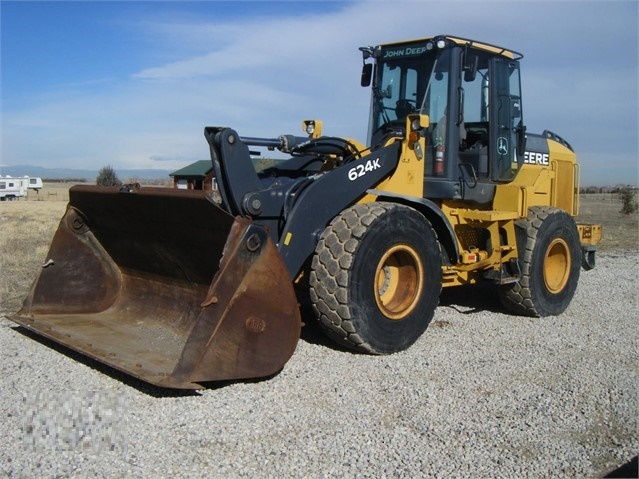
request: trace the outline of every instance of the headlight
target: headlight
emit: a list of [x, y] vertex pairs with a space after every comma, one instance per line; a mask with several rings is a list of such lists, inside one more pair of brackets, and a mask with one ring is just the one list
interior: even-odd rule
[[313, 134], [315, 130], [315, 126], [314, 122], [310, 121], [312, 122], [308, 122], [306, 126], [306, 133], [310, 135], [312, 135]]
[[318, 138], [322, 136], [323, 125], [321, 120], [304, 120], [302, 123], [302, 131], [306, 132], [310, 138]]

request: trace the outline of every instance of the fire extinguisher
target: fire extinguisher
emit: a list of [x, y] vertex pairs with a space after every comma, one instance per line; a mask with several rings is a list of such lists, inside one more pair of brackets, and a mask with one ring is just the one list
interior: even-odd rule
[[444, 146], [440, 141], [435, 147], [434, 170], [434, 176], [444, 176]]

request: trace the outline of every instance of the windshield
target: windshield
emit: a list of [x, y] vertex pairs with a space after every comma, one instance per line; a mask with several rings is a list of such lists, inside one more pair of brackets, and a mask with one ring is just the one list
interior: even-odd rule
[[448, 71], [448, 65], [443, 64], [448, 55], [440, 56], [439, 51], [426, 49], [425, 42], [416, 44], [398, 45], [384, 48], [377, 65], [377, 75], [373, 89], [373, 103], [371, 123], [371, 131], [374, 132], [386, 125], [402, 126], [408, 113], [418, 112], [430, 115], [434, 119], [441, 117], [444, 113], [447, 99]]

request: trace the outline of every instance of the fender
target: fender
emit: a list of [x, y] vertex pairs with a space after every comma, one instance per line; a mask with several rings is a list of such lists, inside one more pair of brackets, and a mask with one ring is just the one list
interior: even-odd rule
[[371, 189], [367, 193], [377, 196], [378, 201], [387, 201], [399, 203], [412, 207], [422, 213], [431, 224], [435, 231], [450, 264], [456, 264], [460, 255], [455, 233], [452, 226], [447, 218], [437, 204], [430, 200], [425, 198], [420, 198], [404, 195], [378, 190]]

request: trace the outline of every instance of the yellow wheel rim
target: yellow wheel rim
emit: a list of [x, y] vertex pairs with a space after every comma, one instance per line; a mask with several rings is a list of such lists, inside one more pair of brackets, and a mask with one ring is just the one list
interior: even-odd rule
[[378, 308], [385, 316], [392, 320], [402, 320], [414, 310], [418, 303], [422, 293], [424, 280], [423, 266], [420, 258], [415, 249], [405, 244], [400, 244], [393, 247], [386, 252], [377, 265], [375, 276], [375, 297]]
[[560, 238], [556, 238], [549, 245], [545, 254], [543, 271], [545, 286], [551, 293], [556, 294], [562, 291], [568, 283], [571, 269], [571, 259], [570, 250], [566, 242]]

